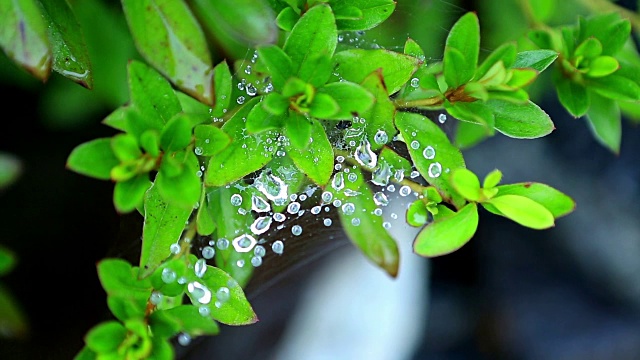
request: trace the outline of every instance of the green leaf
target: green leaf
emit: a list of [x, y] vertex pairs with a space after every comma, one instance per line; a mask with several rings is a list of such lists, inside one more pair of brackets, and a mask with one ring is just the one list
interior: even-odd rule
[[511, 67], [514, 68], [531, 68], [539, 72], [543, 71], [556, 60], [558, 56], [558, 52], [551, 50], [544, 49], [540, 50], [531, 50], [519, 52], [516, 56], [515, 61]]
[[[220, 306], [209, 306], [212, 318], [224, 324], [231, 325], [248, 325], [257, 322], [258, 318], [247, 299], [242, 288], [234, 278], [219, 268], [207, 265], [207, 269], [201, 279], [195, 279], [192, 281], [201, 281], [210, 290]], [[189, 294], [194, 304], [199, 304], [199, 301], [194, 298], [190, 292]]]
[[589, 95], [586, 88], [562, 76], [558, 71], [554, 73], [553, 80], [558, 98], [563, 107], [573, 116], [577, 118], [583, 116], [587, 111], [589, 107]]
[[142, 133], [140, 137], [140, 147], [142, 147], [144, 151], [153, 157], [158, 157], [160, 154], [160, 134], [155, 130], [151, 129]]
[[14, 252], [8, 249], [1, 245], [0, 246], [0, 276], [3, 276], [12, 271], [17, 263], [17, 259]]
[[270, 113], [276, 115], [282, 115], [286, 113], [289, 108], [290, 103], [290, 99], [278, 93], [273, 92], [264, 96], [261, 103], [264, 109]]
[[3, 1], [0, 5], [0, 13], [4, 22], [0, 28], [0, 45], [8, 57], [31, 74], [44, 82], [48, 79], [51, 70], [52, 52], [47, 34], [47, 26], [41, 12], [38, 1], [33, 0], [25, 0], [21, 1]]
[[264, 64], [270, 75], [273, 86], [276, 91], [281, 91], [283, 88], [285, 83], [293, 74], [293, 66], [291, 58], [279, 47], [275, 45], [259, 46], [257, 49], [260, 62]]
[[601, 55], [602, 51], [602, 44], [596, 37], [591, 37], [584, 40], [576, 49], [573, 55], [573, 58], [579, 57], [583, 57], [589, 59], [597, 57]]
[[411, 38], [407, 38], [407, 39], [404, 46], [403, 53], [417, 58], [421, 60], [425, 60], [425, 55], [423, 50], [420, 46], [415, 40]]
[[151, 286], [148, 280], [137, 280], [137, 271], [130, 263], [123, 259], [117, 258], [104, 258], [97, 262], [97, 271], [101, 284], [108, 296], [139, 298], [147, 299], [151, 292]]
[[192, 137], [192, 125], [188, 114], [180, 113], [175, 115], [172, 119], [167, 122], [161, 133], [160, 144], [165, 151], [176, 151], [184, 149], [190, 144]]
[[210, 235], [215, 231], [215, 223], [213, 219], [214, 214], [209, 213], [208, 199], [207, 199], [205, 190], [203, 188], [200, 204], [197, 210], [196, 218], [196, 222], [197, 230], [198, 234], [205, 236]]
[[474, 79], [479, 79], [483, 77], [489, 70], [493, 66], [500, 61], [502, 61], [506, 69], [512, 66], [516, 59], [517, 48], [515, 42], [509, 42], [501, 45], [490, 54], [481, 64], [477, 69], [475, 74]]
[[361, 11], [362, 17], [355, 19], [338, 19], [336, 22], [339, 30], [348, 30], [352, 31], [361, 30], [368, 30], [377, 26], [389, 18], [394, 11], [395, 10], [396, 2], [392, 0], [351, 0], [347, 2], [338, 0], [332, 0], [329, 3], [337, 14], [341, 13], [344, 8], [349, 7], [353, 7], [357, 8]]
[[87, 48], [85, 43], [82, 29], [67, 1], [41, 0], [42, 10], [42, 14], [47, 24], [48, 35], [51, 42], [51, 48], [53, 56], [53, 70], [79, 84], [89, 89], [93, 89], [93, 74]]
[[239, 179], [255, 171], [260, 169], [272, 159], [276, 150], [275, 146], [268, 146], [266, 139], [276, 137], [270, 132], [264, 132], [257, 134], [245, 136], [244, 131], [245, 127], [245, 123], [243, 119], [247, 117], [249, 112], [256, 104], [260, 100], [257, 98], [253, 98], [237, 111], [225, 124], [221, 129], [231, 136], [232, 140], [231, 144], [219, 153], [211, 157], [205, 175], [205, 182], [206, 186], [223, 186]]
[[137, 49], [143, 58], [186, 93], [208, 104], [213, 104], [212, 72], [212, 61], [205, 36], [197, 20], [186, 3], [182, 1], [166, 2], [161, 2], [153, 0], [122, 0], [122, 8]]
[[511, 184], [497, 186], [500, 195], [515, 195], [524, 196], [542, 205], [552, 213], [555, 218], [558, 218], [567, 215], [575, 209], [575, 202], [568, 196], [548, 185], [534, 182], [527, 182], [523, 183]]
[[334, 73], [339, 74], [331, 79], [337, 80], [342, 79], [356, 83], [360, 83], [373, 72], [379, 69], [382, 69], [383, 78], [389, 94], [391, 95], [398, 91], [403, 85], [407, 83], [423, 61], [413, 56], [399, 53], [390, 50], [380, 49], [367, 50], [363, 49], [351, 49], [338, 52], [334, 56], [334, 63], [336, 67]]
[[146, 126], [143, 130], [147, 130], [149, 128], [161, 131], [165, 123], [169, 121], [172, 117], [181, 111], [181, 105], [170, 83], [158, 72], [142, 62], [135, 60], [131, 60], [128, 65], [128, 74], [131, 102], [139, 111], [140, 120], [143, 120]]
[[197, 306], [189, 305], [181, 305], [176, 307], [164, 310], [155, 311], [151, 316], [151, 320], [157, 317], [161, 314], [168, 317], [178, 323], [181, 330], [193, 336], [210, 335], [217, 335], [219, 332], [219, 327], [215, 321], [210, 317], [201, 315]]
[[229, 109], [231, 103], [233, 80], [229, 67], [225, 59], [213, 68], [213, 90], [215, 95], [214, 102], [214, 106], [211, 112], [211, 115], [218, 118], [222, 118], [227, 110]]
[[375, 101], [374, 96], [366, 89], [360, 85], [347, 81], [342, 82], [330, 83], [318, 89], [318, 93], [326, 94], [332, 97], [340, 107], [340, 109], [337, 113], [330, 117], [324, 118], [331, 120], [351, 120], [354, 116], [358, 116], [371, 108]]
[[196, 154], [204, 156], [211, 156], [220, 152], [230, 144], [231, 138], [223, 131], [213, 125], [201, 124], [203, 125], [198, 125], [194, 128], [195, 142], [195, 148]]
[[[201, 170], [197, 156], [191, 152], [179, 152], [174, 155], [176, 160], [180, 162], [180, 171], [176, 174], [166, 171], [163, 166], [156, 176], [155, 183], [162, 197], [172, 205], [187, 208], [193, 208], [200, 198], [201, 192], [201, 180], [198, 174]], [[165, 162], [170, 155], [165, 155], [163, 162]]]
[[593, 36], [602, 42], [603, 55], [615, 55], [623, 46], [629, 37], [631, 30], [631, 25], [629, 20], [621, 18], [620, 14], [613, 12], [605, 12], [607, 13], [595, 14], [586, 18], [582, 17], [579, 18], [579, 40], [583, 41], [589, 37]]
[[483, 182], [483, 188], [487, 189], [492, 188], [498, 185], [502, 178], [502, 173], [499, 169], [494, 169], [494, 170], [487, 174], [484, 179]]
[[640, 84], [633, 80], [627, 77], [615, 74], [614, 74], [603, 77], [586, 79], [586, 85], [590, 87], [601, 95], [610, 98], [618, 100], [636, 101], [640, 100]]
[[445, 108], [449, 114], [459, 120], [481, 125], [485, 128], [487, 135], [494, 135], [495, 117], [491, 108], [487, 106], [485, 102], [476, 101], [474, 102], [457, 102], [452, 104], [448, 102], [445, 102]]
[[354, 6], [347, 6], [339, 8], [332, 6], [332, 9], [337, 20], [344, 19], [353, 20], [362, 19], [363, 15], [362, 11], [358, 8]]
[[463, 121], [458, 123], [456, 129], [454, 145], [462, 150], [471, 148], [487, 138], [491, 134], [487, 131], [487, 127], [473, 123]]
[[413, 249], [416, 254], [426, 257], [434, 257], [452, 253], [460, 248], [472, 239], [477, 229], [479, 217], [476, 203], [469, 203], [456, 212], [450, 215], [446, 215], [435, 220], [418, 233], [413, 244]]
[[333, 68], [332, 57], [324, 53], [312, 54], [308, 56], [301, 66], [298, 73], [298, 77], [304, 81], [317, 88], [325, 84], [330, 79]]
[[[404, 112], [397, 112], [395, 120], [396, 126], [405, 140], [410, 155], [415, 166], [428, 183], [439, 189], [444, 199], [458, 208], [462, 207], [465, 202], [463, 198], [455, 192], [449, 183], [446, 176], [440, 176], [461, 167], [466, 167], [460, 150], [451, 144], [446, 134], [437, 125], [427, 118], [419, 114]], [[426, 147], [431, 147], [433, 151], [429, 151]], [[429, 158], [425, 157], [425, 152], [427, 152]]]
[[320, 186], [324, 186], [328, 183], [333, 171], [334, 159], [332, 146], [322, 125], [317, 120], [312, 120], [309, 135], [313, 140], [304, 151], [300, 151], [300, 149], [295, 147], [292, 140], [291, 145], [285, 146], [286, 152], [293, 161], [298, 169], [308, 176], [313, 182]]
[[308, 118], [304, 115], [295, 112], [291, 112], [289, 117], [286, 119], [285, 130], [285, 134], [295, 150], [301, 152], [306, 150], [312, 140], [311, 137], [312, 119]]
[[97, 355], [94, 351], [90, 349], [85, 345], [82, 348], [74, 357], [73, 360], [95, 360], [97, 359]]
[[144, 173], [133, 177], [125, 181], [118, 181], [115, 185], [113, 195], [113, 200], [114, 206], [118, 212], [118, 213], [123, 214], [129, 213], [139, 207], [143, 202], [145, 192], [148, 190], [151, 184], [148, 174]]
[[384, 227], [382, 217], [372, 214], [377, 207], [374, 201], [372, 192], [365, 181], [362, 173], [357, 169], [353, 169], [351, 173], [356, 174], [356, 179], [352, 181], [345, 181], [345, 188], [358, 193], [358, 196], [347, 196], [344, 191], [337, 192], [334, 197], [342, 201], [343, 207], [338, 212], [342, 226], [352, 243], [371, 261], [394, 278], [397, 274], [399, 263], [399, 251], [396, 243]]
[[314, 55], [323, 54], [331, 57], [335, 50], [337, 43], [337, 31], [334, 17], [331, 8], [325, 4], [319, 4], [310, 8], [298, 21], [287, 38], [283, 47], [284, 52], [288, 54], [292, 61], [293, 69], [294, 74], [298, 74], [304, 62]]
[[120, 344], [124, 341], [127, 334], [127, 330], [120, 322], [114, 321], [106, 321], [92, 327], [85, 336], [85, 342], [88, 348], [99, 354], [112, 352], [117, 350]]
[[280, 29], [290, 32], [293, 28], [301, 16], [291, 7], [286, 7], [280, 11], [276, 18], [276, 23]]
[[473, 172], [465, 168], [459, 168], [452, 171], [450, 177], [451, 183], [456, 191], [466, 199], [470, 201], [480, 201], [482, 197], [479, 179]]
[[480, 41], [480, 29], [477, 15], [473, 12], [468, 12], [455, 22], [447, 37], [445, 45], [443, 64], [445, 77], [450, 88], [456, 88], [472, 79], [476, 71], [478, 61]]
[[490, 100], [485, 104], [494, 112], [495, 118], [495, 129], [509, 137], [525, 139], [532, 139], [548, 135], [555, 129], [554, 125], [548, 114], [537, 105], [530, 101], [525, 104], [518, 104], [502, 100]]
[[[377, 151], [397, 134], [393, 121], [396, 109], [388, 94], [387, 89], [383, 80], [382, 71], [378, 70], [367, 77], [363, 80], [361, 85], [373, 95], [375, 99], [373, 106], [368, 110], [360, 113], [360, 117], [366, 119], [365, 123], [357, 123], [352, 124], [353, 128], [357, 129], [364, 126], [364, 131], [373, 151]], [[383, 141], [386, 135], [387, 141]], [[380, 135], [384, 132], [384, 136]]]
[[595, 137], [600, 143], [608, 148], [613, 152], [619, 154], [622, 132], [620, 108], [615, 100], [601, 96], [595, 93], [590, 93], [591, 105], [586, 116], [592, 132]]
[[422, 200], [417, 200], [412, 203], [408, 206], [406, 213], [406, 219], [408, 224], [415, 227], [420, 227], [427, 223], [428, 219], [428, 212]]
[[153, 273], [149, 278], [154, 290], [160, 292], [165, 296], [174, 297], [183, 295], [185, 288], [185, 284], [181, 281], [176, 280], [182, 277], [186, 277], [188, 272], [193, 270], [188, 269], [184, 258], [173, 258], [161, 264]]
[[132, 135], [124, 133], [121, 133], [114, 136], [111, 141], [111, 146], [114, 153], [117, 158], [122, 162], [126, 161], [135, 160], [139, 158], [142, 154], [135, 137]]
[[144, 215], [145, 221], [143, 227], [142, 251], [140, 257], [140, 271], [139, 278], [144, 278], [148, 276], [166, 259], [171, 255], [170, 248], [171, 244], [177, 243], [193, 210], [192, 208], [188, 208], [172, 205], [165, 201], [160, 194], [157, 186], [153, 185], [147, 192], [145, 196], [144, 207]]
[[554, 216], [546, 207], [527, 197], [509, 194], [505, 195], [499, 193], [499, 195], [488, 200], [482, 204], [489, 204], [500, 212], [497, 214], [508, 218], [524, 226], [535, 229], [545, 229], [554, 226]]
[[278, 37], [278, 29], [276, 25], [276, 14], [269, 5], [268, 1], [262, 0], [218, 0], [214, 1], [206, 0], [195, 0], [196, 7], [200, 10], [200, 13], [206, 13], [210, 18], [211, 22], [216, 23], [216, 28], [212, 29], [216, 35], [223, 31], [238, 42], [251, 46], [262, 44], [275, 43]]
[[608, 56], [599, 56], [591, 61], [586, 75], [590, 77], [601, 77], [609, 75], [618, 70], [620, 66], [618, 62], [614, 57]]
[[530, 84], [535, 80], [539, 73], [537, 70], [530, 69], [526, 68], [527, 69], [514, 69], [510, 70], [511, 78], [506, 84], [508, 86], [514, 88], [521, 88], [526, 86]]
[[320, 119], [326, 118], [330, 118], [340, 111], [340, 106], [333, 97], [327, 94], [323, 93], [316, 93], [312, 102], [309, 107], [309, 116]]
[[87, 176], [102, 180], [109, 180], [111, 169], [119, 164], [120, 162], [114, 153], [111, 147], [111, 138], [99, 138], [81, 144], [75, 147], [71, 152], [66, 161], [66, 167], [75, 172]]
[[254, 106], [247, 116], [246, 129], [250, 134], [254, 134], [269, 130], [279, 129], [284, 125], [287, 115], [283, 113], [284, 114], [275, 115], [267, 110], [266, 106], [262, 105], [266, 98], [270, 98], [272, 99], [276, 96], [285, 99], [285, 98], [276, 93], [271, 93], [260, 102]]

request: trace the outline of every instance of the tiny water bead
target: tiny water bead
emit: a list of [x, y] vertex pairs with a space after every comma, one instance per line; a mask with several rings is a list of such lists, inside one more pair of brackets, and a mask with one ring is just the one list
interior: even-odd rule
[[360, 219], [358, 218], [353, 218], [351, 221], [352, 225], [355, 226], [359, 226], [360, 224]]
[[194, 273], [197, 277], [202, 278], [206, 272], [207, 268], [206, 260], [202, 258], [197, 260], [194, 266]]
[[414, 179], [415, 178], [419, 176], [421, 174], [418, 171], [414, 170], [410, 173], [410, 178]]
[[328, 227], [332, 225], [332, 219], [328, 218], [326, 218], [323, 220], [323, 224]]
[[209, 246], [205, 246], [202, 250], [202, 257], [205, 259], [212, 259], [215, 255], [215, 250], [213, 247]]
[[292, 234], [296, 236], [300, 235], [302, 232], [302, 227], [299, 225], [293, 225], [291, 229]]
[[161, 278], [163, 282], [168, 284], [173, 282], [177, 280], [177, 275], [175, 271], [169, 268], [164, 268], [161, 274]]
[[181, 248], [179, 244], [178, 243], [174, 243], [170, 245], [170, 252], [175, 255], [179, 253]]
[[287, 212], [290, 214], [297, 214], [300, 209], [300, 203], [293, 201], [295, 202], [291, 202], [287, 207]]
[[200, 315], [204, 317], [208, 317], [210, 314], [210, 308], [207, 306], [203, 305], [201, 306], [200, 306], [198, 310]]
[[163, 297], [162, 293], [161, 293], [157, 291], [153, 291], [150, 296], [149, 301], [151, 304], [156, 305], [160, 304], [161, 300], [162, 302]]
[[216, 243], [216, 247], [221, 250], [224, 250], [228, 248], [229, 244], [229, 240], [225, 238], [219, 238]]
[[345, 215], [352, 215], [355, 211], [355, 205], [352, 203], [346, 203], [342, 205], [342, 210]]
[[212, 295], [210, 290], [206, 286], [202, 284], [197, 281], [192, 281], [187, 284], [187, 289], [193, 298], [201, 304], [207, 304], [211, 301]]
[[226, 287], [220, 287], [216, 292], [216, 298], [220, 303], [224, 303], [227, 302], [230, 298], [230, 292], [228, 288]]
[[356, 173], [349, 173], [347, 177], [347, 178], [350, 182], [354, 182], [356, 181], [358, 177]]
[[241, 195], [237, 194], [233, 194], [230, 200], [232, 205], [236, 206], [240, 206], [242, 203], [243, 199]]
[[405, 185], [399, 189], [399, 194], [402, 196], [408, 196], [411, 192], [411, 188], [409, 186]]
[[417, 78], [412, 78], [410, 82], [411, 87], [415, 88], [419, 87], [419, 82], [421, 81]]
[[259, 267], [262, 263], [263, 262], [262, 257], [258, 256], [255, 256], [251, 258], [251, 262], [252, 266], [257, 267]]
[[432, 159], [435, 157], [436, 153], [435, 149], [431, 146], [427, 146], [423, 151], [423, 156], [427, 159]]
[[271, 210], [270, 204], [265, 200], [261, 197], [257, 196], [254, 193], [252, 196], [252, 210], [258, 212], [267, 212]]
[[256, 245], [254, 249], [254, 255], [260, 257], [262, 257], [266, 255], [266, 249], [261, 245]]
[[414, 140], [410, 143], [410, 147], [415, 150], [416, 148], [417, 150], [420, 146], [420, 143], [416, 140]]
[[381, 208], [376, 208], [375, 210], [374, 208], [373, 214], [377, 216], [382, 216], [382, 214], [383, 212]]
[[321, 206], [317, 205], [319, 206], [316, 206], [312, 207], [311, 212], [312, 214], [316, 215], [320, 213], [321, 211]]
[[259, 235], [268, 231], [270, 227], [273, 220], [274, 219], [270, 216], [262, 216], [264, 217], [259, 217], [254, 221], [250, 227], [251, 232], [256, 235]]
[[245, 264], [245, 260], [244, 259], [240, 259], [236, 261], [236, 266], [240, 268], [244, 267]]
[[438, 121], [442, 124], [446, 122], [447, 120], [447, 115], [445, 114], [440, 114], [438, 117]]
[[278, 222], [284, 222], [282, 221], [286, 220], [286, 216], [282, 213], [274, 213], [273, 215], [273, 219]]
[[280, 255], [283, 253], [284, 247], [284, 243], [280, 240], [278, 240], [274, 242], [271, 247], [273, 252]]
[[430, 165], [428, 169], [428, 175], [433, 178], [436, 178], [440, 176], [442, 172], [442, 167], [440, 163], [439, 162], [435, 162], [431, 164]]
[[186, 333], [180, 333], [177, 338], [179, 344], [183, 346], [186, 346], [190, 344], [192, 339], [190, 335]]
[[245, 101], [245, 97], [243, 96], [239, 96], [236, 101], [237, 101], [238, 104], [242, 105]]
[[342, 201], [338, 199], [337, 199], [333, 201], [333, 206], [337, 208], [341, 206], [342, 205]]
[[237, 252], [242, 253], [251, 251], [258, 241], [252, 236], [247, 234], [242, 234], [234, 239], [232, 243], [233, 247]]
[[387, 206], [389, 203], [389, 201], [386, 195], [382, 192], [376, 192], [373, 197], [374, 203], [379, 206]]
[[194, 153], [197, 155], [202, 155], [203, 153], [203, 149], [200, 147], [195, 147], [194, 149]]
[[374, 136], [374, 142], [377, 144], [382, 145], [387, 143], [389, 139], [388, 134], [383, 130], [378, 130]]

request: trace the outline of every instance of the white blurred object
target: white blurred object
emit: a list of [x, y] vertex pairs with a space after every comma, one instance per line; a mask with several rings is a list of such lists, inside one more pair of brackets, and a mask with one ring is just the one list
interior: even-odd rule
[[[412, 241], [418, 230], [407, 225], [403, 219], [406, 207], [396, 198], [385, 211], [385, 220], [393, 223], [389, 233], [397, 240], [400, 252], [399, 274], [394, 280], [370, 261], [353, 246], [340, 249], [309, 280], [309, 286], [302, 295], [299, 306], [276, 349], [274, 359], [281, 360], [359, 359], [378, 360], [401, 360], [411, 358], [424, 335], [428, 311], [428, 260], [412, 253]], [[397, 220], [389, 219], [389, 211], [395, 211], [400, 214]]]

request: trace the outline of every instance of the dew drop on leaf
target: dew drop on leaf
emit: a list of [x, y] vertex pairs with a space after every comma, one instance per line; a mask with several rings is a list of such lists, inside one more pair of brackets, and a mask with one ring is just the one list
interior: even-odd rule
[[[247, 234], [243, 234], [233, 239], [232, 244], [235, 250], [240, 253], [243, 253], [251, 251], [258, 241], [252, 236]], [[270, 216], [268, 219], [271, 220]], [[253, 231], [253, 224], [252, 229]]]
[[300, 203], [293, 201], [287, 207], [287, 212], [291, 214], [297, 214], [300, 209]]
[[376, 192], [373, 197], [374, 203], [379, 206], [387, 206], [389, 203], [389, 201], [386, 195], [382, 192]]
[[344, 181], [344, 176], [342, 172], [338, 172], [333, 177], [331, 185], [333, 189], [337, 191], [341, 191], [344, 187], [345, 186]]
[[436, 153], [435, 149], [431, 146], [427, 146], [423, 151], [423, 156], [427, 159], [432, 159], [435, 157]]
[[227, 302], [230, 298], [230, 292], [228, 288], [226, 287], [220, 287], [216, 292], [216, 298], [220, 303], [224, 303]]
[[262, 216], [264, 217], [259, 217], [254, 221], [250, 227], [251, 232], [256, 235], [259, 235], [268, 231], [272, 222], [273, 218], [270, 216]]
[[385, 131], [381, 129], [382, 130], [378, 130], [374, 136], [374, 140], [376, 144], [382, 145], [387, 143], [388, 141], [388, 135]]
[[358, 218], [353, 218], [351, 221], [352, 225], [355, 226], [359, 226], [360, 224], [360, 219]]
[[410, 147], [415, 150], [416, 148], [417, 150], [420, 146], [420, 143], [416, 140], [414, 140], [410, 143]]
[[197, 260], [194, 266], [194, 272], [197, 277], [202, 278], [202, 277], [205, 273], [207, 269], [206, 259], [202, 258]]
[[284, 243], [280, 240], [276, 240], [272, 245], [272, 251], [277, 254], [281, 255], [283, 253], [284, 247]]
[[352, 203], [346, 203], [342, 205], [342, 210], [345, 215], [352, 215], [355, 211], [355, 205]]
[[360, 144], [355, 150], [354, 156], [356, 160], [363, 166], [372, 168], [376, 166], [377, 162], [377, 156], [371, 149], [369, 141], [365, 139]]
[[331, 202], [333, 198], [333, 194], [331, 192], [327, 191], [326, 191], [321, 194], [321, 198], [324, 203], [329, 203]]
[[205, 246], [202, 250], [202, 257], [205, 259], [209, 259], [213, 258], [215, 254], [215, 250], [213, 247], [209, 246]]
[[217, 240], [216, 245], [218, 249], [223, 250], [227, 249], [229, 245], [229, 243], [228, 239], [224, 238], [221, 238]]
[[257, 196], [254, 194], [252, 194], [252, 210], [258, 212], [267, 212], [271, 210], [271, 208], [268, 202], [261, 197]]
[[150, 296], [149, 301], [150, 303], [154, 305], [158, 305], [162, 300], [163, 296], [162, 293], [161, 293], [157, 291], [153, 291]]
[[284, 214], [280, 213], [274, 213], [273, 215], [273, 219], [278, 222], [283, 222], [286, 218], [286, 216]]
[[433, 178], [436, 178], [440, 176], [442, 172], [442, 167], [440, 163], [439, 162], [435, 162], [431, 164], [430, 165], [428, 169], [428, 175]]
[[257, 256], [262, 257], [266, 255], [266, 249], [261, 245], [256, 245], [254, 249], [254, 255]]
[[204, 317], [208, 317], [210, 314], [210, 308], [207, 306], [201, 305], [198, 310], [200, 315]]
[[302, 227], [299, 225], [294, 225], [291, 230], [292, 234], [296, 236], [300, 235], [302, 232]]
[[210, 290], [204, 285], [196, 281], [192, 281], [187, 284], [187, 289], [193, 298], [201, 304], [207, 304], [211, 301], [212, 295]]
[[391, 167], [385, 162], [381, 162], [377, 168], [372, 172], [372, 177], [371, 182], [376, 185], [383, 186], [387, 185], [389, 181], [391, 174]]
[[252, 266], [257, 267], [259, 267], [262, 263], [262, 257], [257, 256], [253, 256], [251, 259], [251, 262]]
[[189, 334], [185, 333], [180, 333], [177, 338], [179, 344], [183, 346], [186, 346], [190, 344], [191, 342], [191, 337]]
[[447, 120], [447, 115], [445, 114], [440, 114], [438, 117], [438, 121], [442, 124], [444, 124]]
[[416, 88], [419, 86], [419, 79], [417, 78], [412, 78], [410, 82], [411, 87]]
[[233, 194], [230, 199], [232, 205], [236, 206], [240, 206], [242, 203], [243, 199], [241, 195], [237, 194]]
[[177, 278], [177, 274], [172, 269], [168, 268], [164, 268], [162, 271], [161, 276], [162, 281], [167, 284], [174, 282]]

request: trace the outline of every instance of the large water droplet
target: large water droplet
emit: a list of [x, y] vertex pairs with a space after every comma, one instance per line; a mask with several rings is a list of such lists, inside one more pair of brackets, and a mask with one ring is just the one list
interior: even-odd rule
[[326, 191], [321, 194], [321, 198], [324, 203], [329, 203], [332, 201], [333, 195], [331, 192]]
[[439, 162], [435, 162], [431, 164], [430, 165], [428, 171], [428, 175], [433, 178], [436, 178], [440, 176], [442, 172], [442, 167], [440, 163]]
[[297, 214], [300, 210], [300, 203], [293, 201], [295, 202], [291, 202], [287, 207], [287, 212], [291, 214]]
[[236, 206], [240, 206], [242, 203], [243, 199], [241, 195], [239, 194], [233, 194], [230, 199], [232, 205]]
[[235, 250], [240, 253], [249, 252], [256, 245], [257, 241], [253, 236], [247, 234], [243, 234], [233, 239], [232, 244]]
[[382, 192], [376, 192], [373, 197], [373, 199], [376, 205], [381, 206], [387, 206], [389, 203], [389, 201], [386, 195]]
[[280, 240], [276, 240], [272, 245], [272, 251], [277, 254], [281, 255], [283, 253], [284, 247], [284, 243]]
[[372, 183], [380, 186], [384, 186], [388, 184], [391, 174], [392, 170], [387, 162], [381, 162], [377, 168], [372, 172]]
[[273, 215], [273, 219], [278, 222], [283, 222], [286, 218], [286, 216], [284, 214], [280, 213], [274, 213]]
[[177, 280], [177, 276], [176, 272], [169, 268], [164, 268], [161, 274], [161, 278], [163, 282], [168, 284], [173, 282]]
[[261, 245], [256, 245], [254, 249], [254, 255], [257, 256], [262, 257], [266, 255], [266, 249]]
[[431, 146], [427, 146], [423, 151], [423, 156], [427, 159], [432, 159], [435, 157], [436, 153], [435, 149]]
[[326, 218], [323, 220], [323, 224], [328, 227], [332, 225], [332, 219], [328, 218]]
[[446, 122], [447, 118], [447, 115], [445, 114], [440, 114], [438, 117], [438, 121], [442, 124]]
[[250, 227], [250, 231], [251, 230], [253, 234], [258, 235], [268, 231], [273, 219], [271, 216], [262, 216], [264, 217], [259, 217], [254, 221]]
[[190, 344], [192, 339], [190, 335], [186, 333], [180, 333], [177, 338], [179, 344], [183, 346], [186, 346]]
[[369, 141], [365, 139], [365, 140], [361, 141], [360, 145], [355, 149], [354, 157], [361, 165], [372, 168], [376, 166], [377, 162], [377, 156], [371, 149]]
[[355, 205], [352, 203], [344, 203], [342, 206], [342, 210], [345, 215], [352, 215], [355, 211]]
[[302, 232], [302, 227], [299, 225], [294, 225], [291, 230], [292, 234], [296, 236], [300, 235]]
[[230, 298], [230, 292], [228, 288], [226, 287], [220, 287], [216, 292], [216, 298], [220, 303], [224, 303], [227, 302]]
[[192, 281], [187, 284], [187, 290], [195, 300], [201, 304], [207, 304], [211, 301], [212, 295], [210, 290], [204, 285], [196, 281]]
[[414, 140], [410, 143], [410, 147], [413, 149], [418, 149], [420, 147], [420, 143], [416, 140]]
[[277, 205], [283, 205], [287, 200], [288, 185], [280, 178], [272, 174], [269, 174], [265, 171], [263, 171], [258, 178], [254, 179], [254, 186], [263, 194]]
[[255, 256], [251, 258], [251, 262], [252, 266], [257, 267], [259, 267], [262, 263], [262, 257], [256, 256]]
[[409, 186], [405, 185], [399, 189], [399, 194], [402, 196], [408, 196], [411, 192], [411, 188]]
[[415, 88], [419, 87], [419, 82], [421, 81], [417, 78], [412, 78], [410, 82], [411, 87]]
[[229, 243], [228, 239], [224, 238], [221, 238], [217, 240], [216, 245], [218, 249], [223, 250], [227, 249], [229, 245]]
[[265, 200], [261, 197], [257, 196], [254, 194], [252, 194], [252, 210], [258, 212], [267, 212], [271, 210], [270, 204]]
[[331, 184], [333, 189], [337, 191], [341, 191], [344, 187], [344, 176], [342, 172], [337, 172], [334, 176]]
[[388, 136], [388, 135], [385, 131], [381, 129], [382, 130], [378, 130], [374, 136], [374, 142], [377, 144], [382, 145], [387, 143], [389, 139]]
[[194, 266], [194, 272], [197, 277], [202, 278], [207, 270], [207, 267], [206, 260], [202, 258], [197, 260]]
[[214, 257], [215, 255], [215, 250], [213, 247], [209, 246], [205, 246], [202, 250], [202, 257], [205, 259], [210, 259]]

